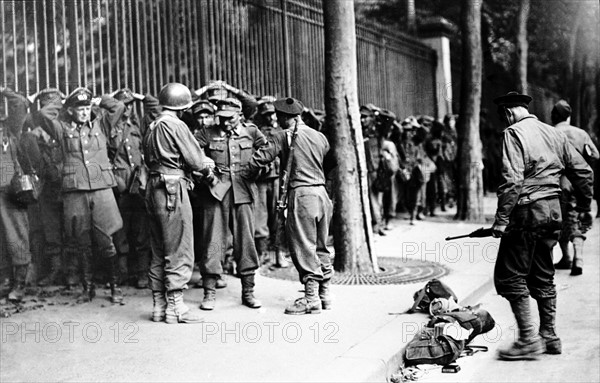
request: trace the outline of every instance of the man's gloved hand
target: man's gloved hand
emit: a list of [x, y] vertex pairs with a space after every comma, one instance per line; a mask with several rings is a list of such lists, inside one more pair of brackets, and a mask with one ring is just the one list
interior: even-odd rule
[[504, 234], [506, 227], [506, 225], [502, 225], [494, 223], [494, 224], [492, 227], [492, 236], [495, 238], [500, 238]]
[[580, 228], [582, 232], [586, 232], [591, 228], [593, 223], [593, 219], [592, 214], [588, 211], [586, 212], [580, 212], [578, 216], [578, 219], [580, 224]]

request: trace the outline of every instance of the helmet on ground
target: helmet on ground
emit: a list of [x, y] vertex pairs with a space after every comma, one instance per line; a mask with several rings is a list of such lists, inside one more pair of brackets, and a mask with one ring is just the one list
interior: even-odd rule
[[160, 104], [164, 109], [177, 110], [184, 110], [190, 108], [193, 104], [190, 90], [184, 85], [180, 83], [169, 83], [161, 88], [158, 98]]

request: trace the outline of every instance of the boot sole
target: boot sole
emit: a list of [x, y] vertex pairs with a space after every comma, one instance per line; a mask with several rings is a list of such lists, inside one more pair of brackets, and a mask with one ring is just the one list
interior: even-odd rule
[[196, 324], [203, 323], [205, 319], [201, 318], [197, 320], [191, 320], [181, 319], [175, 316], [171, 316], [167, 315], [164, 321], [168, 324]]
[[161, 322], [165, 321], [166, 317], [167, 316], [152, 316], [151, 319], [151, 321], [156, 322]]
[[315, 314], [319, 314], [321, 313], [321, 309], [317, 310], [308, 310], [301, 312], [294, 312], [284, 311], [285, 314], [290, 315], [298, 315]]

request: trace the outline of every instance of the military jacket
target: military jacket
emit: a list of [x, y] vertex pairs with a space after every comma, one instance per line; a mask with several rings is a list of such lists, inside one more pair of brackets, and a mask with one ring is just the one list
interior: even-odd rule
[[34, 113], [34, 122], [39, 124], [53, 138], [60, 142], [63, 156], [62, 187], [63, 191], [98, 190], [116, 186], [116, 181], [108, 155], [107, 140], [111, 133], [111, 129], [115, 126], [125, 107], [123, 103], [105, 95], [100, 103], [105, 112], [84, 124], [76, 124], [67, 116], [62, 119], [53, 119], [53, 115], [58, 105], [50, 104]]
[[215, 198], [221, 201], [229, 189], [233, 190], [234, 204], [252, 203], [256, 198], [258, 192], [255, 182], [242, 177], [242, 171], [248, 164], [255, 150], [267, 145], [267, 139], [254, 124], [240, 122], [232, 132], [227, 133], [218, 126], [213, 126], [202, 130], [197, 138], [200, 146], [204, 148], [206, 155], [215, 161], [215, 172], [219, 179], [217, 184], [210, 187], [211, 193]]
[[115, 127], [111, 130], [108, 142], [108, 149], [110, 160], [112, 161], [114, 172], [116, 178], [118, 191], [123, 192], [127, 189], [130, 179], [135, 168], [143, 163], [142, 150], [142, 133], [138, 121], [134, 116], [127, 118], [121, 117]]

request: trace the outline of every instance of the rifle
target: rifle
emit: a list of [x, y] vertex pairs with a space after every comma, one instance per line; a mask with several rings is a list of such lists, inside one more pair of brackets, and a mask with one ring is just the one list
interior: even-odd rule
[[480, 228], [468, 234], [451, 237], [446, 237], [445, 240], [447, 241], [464, 238], [479, 238], [488, 237], [492, 236], [492, 228]]
[[285, 218], [285, 210], [287, 209], [288, 201], [289, 180], [294, 157], [295, 144], [298, 128], [298, 122], [296, 121], [292, 136], [288, 158], [287, 160], [286, 167], [281, 176], [279, 190], [280, 193], [276, 208], [277, 212], [275, 216], [275, 225], [276, 229], [275, 238], [275, 244], [277, 248], [277, 251], [275, 263], [281, 267], [287, 267], [281, 265], [285, 264], [283, 257], [283, 245]]

